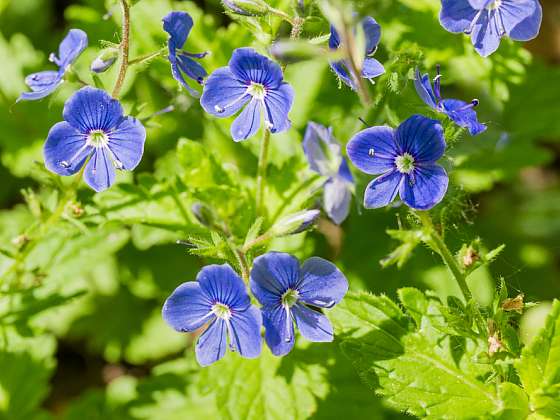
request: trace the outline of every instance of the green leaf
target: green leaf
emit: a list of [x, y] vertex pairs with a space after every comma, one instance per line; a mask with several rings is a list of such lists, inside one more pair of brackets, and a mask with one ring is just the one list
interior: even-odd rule
[[496, 418], [502, 420], [525, 420], [529, 414], [529, 402], [527, 394], [518, 386], [509, 382], [505, 382], [500, 385], [500, 396], [503, 406], [496, 415]]
[[438, 418], [472, 418], [488, 415], [500, 408], [500, 402], [492, 385], [484, 383], [479, 379], [490, 373], [490, 367], [474, 363], [474, 355], [481, 350], [482, 343], [467, 339], [463, 340], [462, 354], [458, 355], [454, 347], [457, 343], [439, 331], [434, 324], [442, 321], [437, 300], [431, 299], [426, 306], [426, 298], [408, 288], [400, 292], [405, 307], [411, 308], [415, 320], [420, 320], [421, 328], [415, 329], [412, 319], [386, 296], [375, 296], [365, 293], [349, 294], [333, 312], [343, 351], [350, 359], [364, 381], [393, 408], [421, 417]]
[[560, 301], [556, 300], [548, 317], [544, 328], [528, 347], [523, 350], [521, 357], [515, 364], [524, 389], [528, 393], [533, 411], [545, 418], [560, 418]]

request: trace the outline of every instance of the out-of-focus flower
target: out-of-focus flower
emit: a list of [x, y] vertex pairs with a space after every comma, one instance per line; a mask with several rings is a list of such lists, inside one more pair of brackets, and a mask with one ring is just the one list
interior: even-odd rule
[[58, 57], [52, 52], [48, 59], [59, 67], [57, 71], [43, 71], [29, 75], [25, 78], [25, 82], [32, 92], [23, 92], [17, 100], [36, 100], [41, 99], [51, 94], [63, 81], [65, 73], [81, 53], [88, 46], [88, 39], [86, 33], [78, 29], [71, 29], [61, 43], [60, 42]]

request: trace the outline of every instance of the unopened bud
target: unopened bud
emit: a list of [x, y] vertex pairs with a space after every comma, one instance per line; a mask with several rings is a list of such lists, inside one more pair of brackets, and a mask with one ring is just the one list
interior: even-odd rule
[[214, 226], [214, 222], [215, 218], [212, 210], [206, 205], [202, 203], [194, 203], [191, 208], [192, 213], [198, 221], [198, 222], [207, 227], [211, 227]]
[[282, 236], [300, 233], [310, 228], [317, 220], [320, 214], [320, 210], [306, 210], [285, 217], [279, 220], [272, 228], [272, 235], [277, 236]]
[[496, 333], [495, 335], [493, 335], [489, 336], [488, 341], [488, 352], [491, 356], [501, 350], [503, 346]]
[[226, 9], [232, 13], [244, 16], [263, 16], [269, 13], [270, 7], [265, 1], [261, 0], [223, 0], [223, 4]]
[[462, 258], [462, 262], [464, 267], [467, 268], [471, 267], [475, 262], [479, 260], [479, 256], [475, 249], [469, 246], [466, 250]]
[[30, 240], [28, 236], [24, 234], [22, 234], [15, 237], [11, 240], [12, 244], [18, 248], [20, 248], [27, 244], [29, 241]]
[[90, 69], [93, 72], [98, 73], [102, 73], [109, 69], [114, 63], [117, 60], [119, 52], [117, 48], [108, 48], [101, 51], [100, 53], [91, 64]]

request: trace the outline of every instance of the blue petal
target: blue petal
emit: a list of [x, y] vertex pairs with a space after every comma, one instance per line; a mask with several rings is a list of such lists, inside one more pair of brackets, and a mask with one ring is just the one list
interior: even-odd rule
[[382, 64], [377, 60], [373, 58], [365, 58], [363, 64], [362, 73], [362, 77], [369, 79], [375, 78], [385, 73], [385, 70]]
[[183, 54], [182, 54], [177, 57], [179, 68], [190, 78], [194, 80], [199, 83], [202, 83], [207, 74], [205, 70], [198, 62], [191, 58]]
[[283, 80], [283, 76], [282, 71], [279, 65], [268, 58], [259, 54], [253, 48], [238, 48], [233, 53], [229, 63], [229, 67], [236, 78], [248, 84], [252, 82], [263, 84], [267, 89], [278, 89]]
[[354, 183], [354, 179], [351, 172], [346, 159], [342, 158], [341, 164], [339, 168], [338, 175], [340, 177], [345, 180], [349, 183], [353, 185]]
[[418, 94], [424, 103], [431, 107], [435, 109], [437, 105], [437, 101], [432, 86], [431, 82], [428, 74], [422, 75], [417, 67], [415, 73], [415, 78], [414, 82], [415, 88]]
[[295, 257], [289, 254], [277, 252], [269, 252], [258, 257], [254, 261], [250, 276], [250, 287], [253, 294], [262, 305], [273, 305], [279, 303], [283, 293], [287, 290], [296, 286], [300, 276], [299, 262]]
[[189, 86], [184, 77], [180, 67], [180, 63], [177, 57], [170, 54], [168, 58], [171, 66], [172, 77], [177, 81], [188, 91], [190, 95], [196, 98], [200, 96], [199, 92], [190, 86]]
[[59, 122], [52, 127], [49, 132], [44, 147], [44, 157], [46, 167], [51, 171], [60, 175], [67, 176], [71, 175], [79, 171], [84, 164], [87, 158], [93, 151], [92, 147], [86, 146], [86, 139], [84, 135], [78, 131], [72, 126], [66, 122]]
[[481, 15], [476, 24], [474, 25], [471, 37], [472, 43], [476, 50], [481, 56], [486, 57], [488, 56], [497, 50], [499, 46], [501, 37], [503, 36], [500, 31], [497, 20], [496, 10], [489, 11], [484, 10]]
[[343, 83], [344, 83], [349, 87], [354, 90], [356, 90], [356, 86], [354, 81], [350, 75], [345, 63], [342, 59], [342, 61], [330, 62], [330, 66], [333, 71]]
[[503, 0], [499, 10], [502, 16], [502, 20], [506, 31], [511, 39], [521, 41], [527, 41], [533, 39], [538, 35], [542, 21], [542, 8], [538, 0]]
[[289, 312], [281, 305], [276, 305], [274, 306], [266, 306], [262, 308], [263, 322], [265, 329], [265, 340], [272, 353], [277, 356], [282, 356], [288, 354], [293, 348], [295, 340], [294, 327], [291, 315], [288, 317]]
[[260, 127], [261, 121], [261, 110], [263, 107], [263, 102], [256, 99], [251, 99], [251, 100], [235, 120], [231, 126], [231, 134], [234, 141], [242, 141], [255, 135]]
[[429, 163], [437, 161], [444, 153], [446, 146], [443, 134], [443, 128], [439, 121], [430, 119], [420, 115], [413, 115], [401, 124], [396, 130], [395, 137], [396, 141], [401, 153], [410, 153], [414, 158], [416, 163]]
[[144, 127], [140, 121], [132, 117], [124, 117], [121, 121], [108, 135], [108, 147], [114, 155], [116, 159], [122, 163], [122, 169], [133, 170], [139, 163], [143, 155], [146, 132]]
[[249, 101], [251, 97], [247, 92], [247, 85], [236, 79], [231, 70], [227, 67], [222, 67], [213, 72], [205, 82], [201, 100], [201, 104], [205, 111], [215, 116], [222, 117], [228, 117], [235, 114]]
[[88, 40], [87, 35], [84, 31], [77, 29], [71, 29], [61, 43], [59, 47], [59, 59], [60, 61], [55, 64], [58, 64], [62, 70], [66, 70], [66, 67], [74, 62], [75, 60], [88, 45]]
[[325, 211], [329, 217], [335, 224], [340, 225], [347, 217], [349, 213], [352, 194], [351, 191], [351, 185], [344, 179], [338, 176], [330, 179], [324, 186], [324, 193], [323, 197]]
[[110, 97], [108, 93], [100, 89], [89, 87], [84, 87], [73, 94], [65, 103], [63, 113], [63, 118], [69, 123], [83, 133], [87, 133], [92, 130], [101, 130], [108, 131], [113, 128], [120, 122], [123, 115], [123, 110], [119, 101]]
[[174, 11], [163, 17], [163, 28], [170, 36], [168, 43], [170, 55], [175, 55], [175, 50], [178, 48], [182, 48], [186, 41], [193, 26], [193, 21], [191, 17], [188, 13], [180, 11]]
[[403, 175], [399, 172], [395, 170], [378, 177], [369, 183], [364, 194], [364, 206], [367, 208], [378, 208], [383, 207], [391, 203], [395, 198], [399, 190], [399, 188], [403, 179]]
[[262, 319], [261, 311], [252, 305], [246, 311], [236, 312], [229, 321], [231, 326], [230, 335], [230, 341], [232, 348], [242, 356], [248, 358], [254, 358], [260, 356], [262, 345], [262, 339], [261, 335]]
[[184, 332], [193, 332], [215, 318], [215, 316], [212, 312], [212, 308], [211, 303], [208, 298], [203, 292], [198, 282], [186, 282], [177, 287], [167, 299], [164, 304], [162, 310], [163, 319], [173, 328], [177, 331]]
[[330, 25], [330, 29], [329, 48], [332, 49], [336, 49], [339, 47], [340, 43], [340, 38], [338, 33], [333, 25]]
[[308, 308], [301, 304], [297, 304], [292, 307], [292, 312], [297, 326], [302, 335], [308, 340], [314, 342], [329, 342], [333, 341], [333, 330], [330, 322], [326, 316], [321, 313]]
[[406, 179], [402, 183], [400, 189], [400, 197], [409, 207], [420, 210], [429, 210], [441, 201], [445, 195], [448, 185], [448, 176], [444, 169], [438, 165], [429, 165], [425, 166], [416, 167], [412, 174], [406, 175]]
[[195, 350], [198, 363], [202, 366], [207, 366], [212, 364], [221, 359], [225, 355], [225, 351], [227, 346], [226, 325], [224, 320], [216, 318], [198, 339]]
[[463, 101], [452, 99], [446, 99], [441, 102], [440, 106], [443, 112], [447, 115], [458, 125], [469, 130], [470, 135], [474, 136], [483, 132], [487, 129], [487, 126], [478, 122], [476, 111], [472, 108], [465, 108], [468, 104]]
[[307, 126], [302, 145], [311, 170], [312, 170], [324, 176], [335, 176], [334, 168], [342, 163], [342, 157], [340, 149], [340, 144], [334, 139], [331, 128], [328, 128], [314, 122], [309, 122]]
[[115, 177], [115, 167], [111, 158], [110, 153], [106, 148], [96, 148], [86, 166], [84, 173], [84, 180], [89, 186], [97, 192], [100, 192], [110, 187], [114, 183]]
[[268, 122], [271, 124], [270, 129], [272, 133], [276, 133], [284, 131], [290, 128], [291, 124], [288, 115], [293, 103], [294, 93], [293, 89], [288, 83], [282, 83], [278, 89], [269, 90], [266, 94], [264, 100]]
[[363, 130], [358, 133], [351, 139], [347, 145], [347, 153], [350, 160], [357, 168], [366, 173], [371, 174], [381, 174], [393, 169], [395, 165], [394, 161], [397, 154], [397, 148], [395, 142], [395, 133], [392, 128], [385, 126], [377, 126]]
[[477, 13], [477, 11], [471, 5], [468, 0], [442, 0], [442, 8], [440, 14], [440, 24], [447, 30], [454, 33], [460, 33], [466, 31], [470, 26]]
[[301, 269], [302, 276], [297, 288], [299, 295], [301, 301], [313, 306], [325, 308], [329, 308], [340, 302], [348, 290], [348, 281], [342, 272], [332, 263], [319, 257], [311, 257], [305, 261]]
[[209, 265], [204, 267], [198, 274], [197, 279], [204, 293], [208, 295], [213, 303], [221, 303], [227, 306], [233, 311], [242, 311], [247, 310], [250, 305], [250, 299], [247, 293], [245, 285], [243, 281], [235, 271], [227, 264], [221, 265]]
[[365, 34], [366, 40], [366, 55], [369, 55], [373, 54], [379, 43], [381, 36], [381, 28], [374, 18], [368, 16], [362, 20], [362, 26]]
[[17, 101], [24, 100], [36, 100], [41, 99], [51, 94], [59, 85], [63, 83], [63, 72], [47, 71], [36, 73], [26, 76], [25, 83], [31, 88], [32, 92], [23, 92], [20, 96]]

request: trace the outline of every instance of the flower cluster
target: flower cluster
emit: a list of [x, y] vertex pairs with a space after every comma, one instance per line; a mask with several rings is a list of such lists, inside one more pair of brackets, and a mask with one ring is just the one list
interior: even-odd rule
[[[274, 355], [287, 355], [295, 344], [295, 326], [306, 339], [315, 342], [333, 341], [333, 328], [322, 310], [331, 308], [342, 300], [348, 289], [347, 279], [334, 264], [318, 257], [310, 258], [302, 264], [290, 254], [269, 252], [255, 258], [251, 267], [246, 260], [242, 279], [229, 264], [205, 266], [195, 280], [178, 286], [165, 302], [161, 315], [171, 327], [180, 332], [201, 332], [196, 345], [196, 357], [201, 365], [207, 366], [221, 359], [228, 348], [247, 358], [257, 357], [262, 351], [262, 327], [266, 343]], [[163, 18], [163, 30], [168, 34], [167, 55], [173, 78], [194, 97], [200, 96], [200, 104], [207, 113], [218, 118], [236, 117], [231, 126], [231, 136], [235, 142], [249, 139], [262, 129], [264, 150], [271, 135], [291, 129], [290, 114], [294, 100], [294, 89], [284, 78], [283, 67], [248, 46], [234, 50], [227, 66], [216, 69], [209, 75], [199, 61], [209, 53], [191, 53], [183, 50], [195, 22], [187, 12], [173, 11]], [[98, 193], [115, 183], [116, 170], [133, 170], [141, 162], [147, 133], [141, 122], [132, 116], [126, 116], [118, 97], [126, 71], [127, 60], [124, 56], [112, 96], [103, 90], [88, 86], [80, 88], [65, 102], [62, 121], [51, 127], [44, 145], [45, 166], [52, 172], [66, 177], [81, 172], [86, 183]], [[378, 176], [367, 185], [364, 196], [365, 208], [378, 208], [390, 205], [398, 195], [403, 203], [415, 210], [429, 210], [442, 201], [447, 191], [449, 179], [446, 170], [438, 163], [447, 149], [441, 122], [414, 114], [395, 129], [387, 126], [370, 127], [355, 134], [346, 145], [347, 158], [362, 172]], [[530, 40], [538, 33], [542, 18], [541, 6], [537, 0], [442, 0], [441, 23], [448, 31], [469, 33], [476, 50], [485, 57], [497, 49], [501, 38], [506, 35], [515, 40]], [[323, 177], [323, 209], [334, 223], [341, 224], [348, 216], [355, 183], [341, 145], [333, 136], [333, 129], [309, 121], [302, 144], [310, 170]], [[357, 50], [350, 43], [352, 27], [340, 35], [332, 24], [328, 45], [333, 54], [340, 49], [351, 51], [350, 57], [331, 59], [330, 67], [344, 84], [360, 92], [362, 79], [372, 80], [386, 72], [384, 66], [373, 56], [381, 39], [381, 27], [371, 16], [357, 23], [365, 36], [365, 51]], [[87, 35], [79, 29], [72, 29], [60, 44], [58, 57], [51, 53], [50, 60], [58, 66], [58, 71], [45, 71], [29, 75], [25, 81], [32, 91], [22, 93], [18, 101], [40, 99], [49, 95], [63, 82], [72, 65], [88, 44]], [[447, 117], [474, 136], [488, 128], [479, 122], [475, 109], [478, 99], [469, 103], [456, 99], [442, 99], [440, 66], [434, 81], [416, 69], [415, 89], [425, 104]], [[314, 223], [321, 211], [307, 209], [284, 217], [280, 210], [268, 232], [273, 237], [300, 232]], [[223, 2], [231, 13], [247, 16], [261, 16], [275, 9], [260, 0], [242, 1], [232, 0]], [[127, 48], [108, 47], [91, 63], [90, 70], [99, 73], [108, 69]], [[212, 230], [212, 211], [200, 204], [192, 208], [197, 219]], [[187, 82], [202, 84], [202, 95]], [[261, 306], [250, 303], [252, 295]]]
[[270, 252], [255, 259], [250, 276], [250, 290], [262, 306], [260, 310], [252, 304], [243, 281], [228, 264], [205, 266], [198, 275], [196, 281], [183, 283], [167, 299], [162, 310], [163, 319], [178, 332], [194, 332], [206, 326], [196, 344], [196, 356], [199, 363], [205, 367], [223, 358], [227, 347], [247, 358], [256, 358], [261, 352], [261, 328], [264, 323], [266, 343], [275, 355], [284, 355], [290, 352], [295, 343], [294, 323], [306, 339], [315, 342], [328, 342], [333, 340], [333, 329], [328, 319], [318, 308], [331, 308], [343, 298], [348, 289], [347, 280], [335, 265], [319, 257], [309, 258], [301, 267], [297, 258], [285, 253]]

